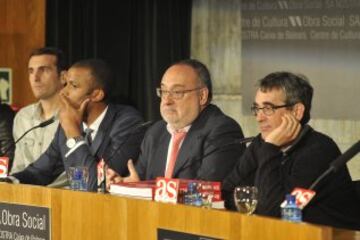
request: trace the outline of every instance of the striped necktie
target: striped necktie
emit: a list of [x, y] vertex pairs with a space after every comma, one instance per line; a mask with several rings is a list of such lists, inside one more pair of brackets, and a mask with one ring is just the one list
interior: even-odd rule
[[85, 135], [84, 137], [85, 141], [88, 145], [89, 146], [91, 146], [92, 141], [91, 134], [94, 130], [90, 128], [86, 128], [84, 131]]

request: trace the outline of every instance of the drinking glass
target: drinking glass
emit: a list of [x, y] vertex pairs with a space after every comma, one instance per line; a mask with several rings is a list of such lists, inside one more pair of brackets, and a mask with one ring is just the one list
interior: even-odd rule
[[234, 199], [236, 207], [238, 211], [245, 214], [250, 215], [255, 211], [257, 203], [257, 195], [258, 191], [256, 187], [254, 186], [240, 186], [235, 188], [234, 193]]
[[67, 174], [68, 174], [68, 178], [70, 185], [70, 189], [80, 191], [86, 191], [88, 190], [88, 186], [89, 172], [87, 167], [82, 166], [79, 166], [75, 167], [69, 167]]

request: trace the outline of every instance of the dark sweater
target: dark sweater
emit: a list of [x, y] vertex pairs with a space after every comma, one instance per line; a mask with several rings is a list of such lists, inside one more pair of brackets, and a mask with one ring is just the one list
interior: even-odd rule
[[[299, 136], [291, 147], [285, 153], [280, 150], [280, 148], [272, 144], [264, 142], [259, 135], [248, 148], [240, 159], [236, 167], [223, 182], [223, 189], [227, 207], [233, 209], [234, 205], [232, 197], [232, 192], [236, 185], [253, 185], [257, 187], [259, 191], [258, 196], [258, 205], [256, 211], [257, 214], [276, 217], [280, 217], [280, 204], [284, 199], [286, 194], [291, 192], [296, 187], [309, 188], [312, 182], [328, 168], [330, 163], [340, 155], [340, 151], [336, 144], [332, 139], [325, 135], [315, 131], [310, 126], [305, 126]], [[356, 229], [360, 229], [360, 205], [347, 168], [345, 165], [335, 173], [329, 176], [315, 189], [317, 193], [314, 199], [307, 205], [303, 211], [303, 220], [309, 222], [344, 228]]]

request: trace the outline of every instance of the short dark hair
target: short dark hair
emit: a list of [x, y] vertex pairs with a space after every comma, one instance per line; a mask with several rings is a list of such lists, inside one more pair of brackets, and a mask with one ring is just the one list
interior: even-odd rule
[[185, 59], [172, 64], [172, 66], [177, 65], [185, 65], [190, 67], [195, 70], [201, 83], [205, 85], [208, 89], [209, 90], [208, 99], [207, 103], [210, 103], [212, 99], [212, 85], [211, 76], [209, 71], [205, 64], [204, 64], [198, 60], [194, 59]]
[[108, 103], [110, 95], [113, 79], [112, 73], [110, 69], [110, 68], [106, 62], [100, 59], [83, 59], [85, 60], [80, 60], [74, 63], [71, 67], [78, 68], [85, 68], [89, 69], [91, 73], [95, 80], [96, 85], [102, 88], [105, 94], [104, 101]]
[[298, 103], [302, 103], [305, 107], [304, 115], [300, 122], [303, 125], [307, 123], [310, 119], [310, 113], [312, 102], [313, 92], [313, 88], [307, 79], [304, 75], [298, 75], [288, 72], [275, 72], [269, 74], [262, 79], [258, 80], [258, 86], [261, 91], [265, 92], [274, 89], [282, 89], [284, 93], [286, 98], [284, 103], [290, 105]]
[[63, 71], [67, 69], [67, 63], [64, 52], [63, 54], [63, 51], [57, 48], [51, 47], [46, 47], [42, 48], [34, 49], [30, 54], [29, 59], [34, 56], [47, 55], [51, 55], [55, 56], [57, 60], [56, 63], [58, 73], [62, 73], [60, 72]]

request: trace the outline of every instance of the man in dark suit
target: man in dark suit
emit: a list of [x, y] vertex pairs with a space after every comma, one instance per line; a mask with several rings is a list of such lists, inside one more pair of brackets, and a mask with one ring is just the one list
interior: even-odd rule
[[[111, 73], [104, 61], [93, 59], [78, 61], [69, 70], [66, 79], [66, 85], [60, 94], [61, 96], [61, 104], [59, 116], [61, 128], [59, 127], [52, 142], [46, 152], [35, 162], [27, 167], [24, 171], [16, 173], [12, 177], [23, 183], [42, 185], [46, 185], [50, 183], [63, 171], [73, 166], [86, 166], [89, 170], [89, 183], [88, 190], [93, 191], [97, 189], [97, 165], [100, 159], [104, 159], [109, 166], [122, 174], [127, 174], [127, 168], [126, 163], [129, 158], [137, 158], [139, 153], [143, 132], [140, 127], [142, 122], [140, 114], [134, 109], [128, 106], [108, 104], [108, 99], [111, 86]], [[83, 129], [90, 129], [89, 141], [83, 137]]]
[[128, 164], [130, 175], [124, 179], [108, 168], [108, 183], [123, 181], [134, 181], [154, 179], [159, 176], [175, 178], [198, 179], [213, 181], [221, 181], [234, 166], [236, 160], [242, 153], [244, 149], [237, 141], [243, 137], [242, 130], [236, 121], [227, 116], [217, 107], [210, 103], [212, 98], [212, 88], [210, 74], [205, 65], [196, 60], [182, 60], [174, 64], [166, 71], [162, 79], [160, 88], [157, 89], [157, 94], [161, 99], [160, 109], [163, 120], [156, 123], [147, 131], [141, 147], [141, 153], [135, 167], [130, 160]]

